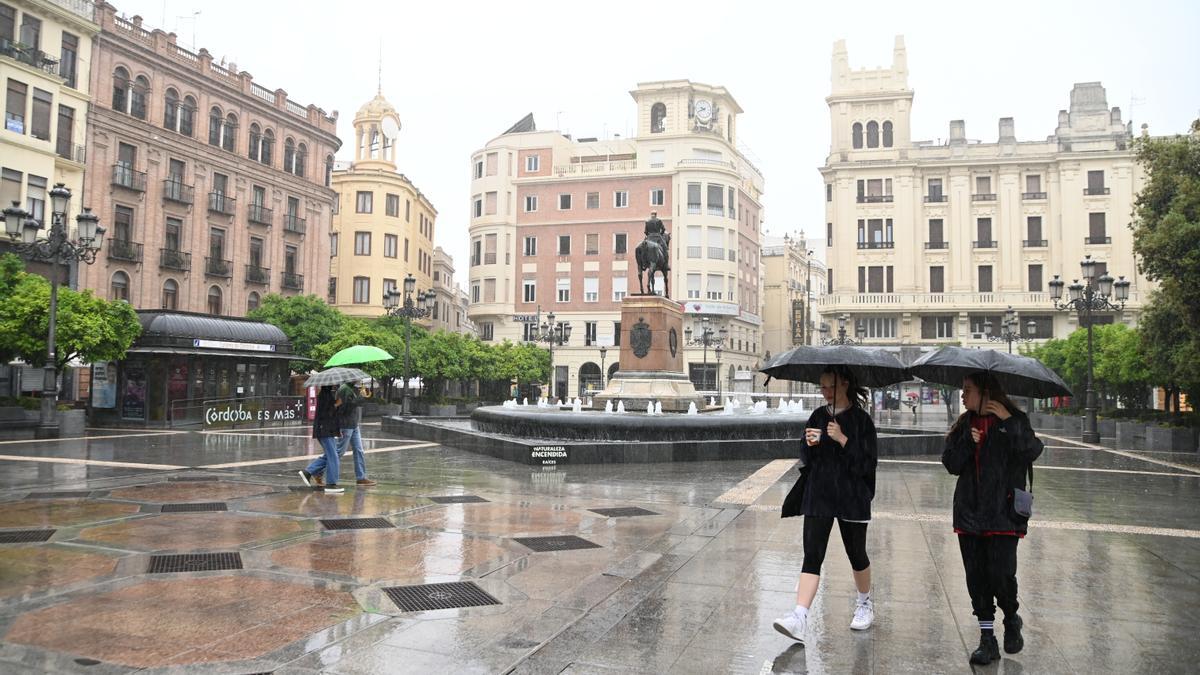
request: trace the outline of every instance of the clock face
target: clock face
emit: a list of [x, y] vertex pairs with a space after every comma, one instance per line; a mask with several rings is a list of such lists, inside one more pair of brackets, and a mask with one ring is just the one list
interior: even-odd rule
[[695, 115], [699, 120], [706, 121], [712, 118], [712, 104], [707, 100], [701, 99], [696, 102], [695, 107]]
[[397, 136], [400, 129], [400, 125], [395, 118], [388, 116], [382, 120], [381, 124], [384, 135], [393, 141]]

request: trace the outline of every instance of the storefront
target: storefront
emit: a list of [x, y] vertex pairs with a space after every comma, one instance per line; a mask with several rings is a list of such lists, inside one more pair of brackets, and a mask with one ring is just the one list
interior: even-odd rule
[[155, 310], [138, 310], [142, 331], [121, 362], [101, 363], [92, 365], [92, 424], [176, 426], [202, 422], [206, 408], [217, 402], [259, 402], [289, 394], [289, 360], [297, 359], [286, 336], [275, 326], [247, 319]]

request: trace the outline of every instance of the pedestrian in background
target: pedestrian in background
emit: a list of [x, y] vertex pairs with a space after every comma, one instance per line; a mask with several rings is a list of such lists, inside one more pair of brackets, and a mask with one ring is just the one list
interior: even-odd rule
[[[306, 486], [313, 487], [324, 487], [324, 491], [329, 494], [340, 494], [345, 491], [336, 484], [340, 475], [340, 464], [337, 439], [340, 431], [333, 385], [321, 387], [318, 394], [312, 434], [321, 446], [324, 454], [311, 462], [306, 468], [299, 471], [299, 475]], [[327, 484], [322, 480], [322, 474], [329, 476], [333, 480]]]
[[344, 383], [338, 387], [335, 403], [338, 412], [337, 416], [341, 434], [341, 438], [338, 451], [344, 455], [352, 451], [357, 486], [369, 488], [378, 484], [367, 477], [360, 430], [363, 403], [365, 398], [365, 388], [362, 392], [350, 383]]

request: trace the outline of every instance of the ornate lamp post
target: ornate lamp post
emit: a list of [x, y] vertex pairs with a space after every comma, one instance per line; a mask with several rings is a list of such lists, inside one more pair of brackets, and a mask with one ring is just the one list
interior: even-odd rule
[[846, 324], [850, 317], [846, 313], [838, 317], [839, 327], [835, 338], [827, 337], [830, 332], [830, 327], [826, 324], [822, 324], [820, 331], [822, 335], [821, 341], [822, 345], [861, 345], [866, 333], [865, 325], [864, 327], [861, 322], [856, 322], [855, 329], [856, 339], [847, 335], [846, 328]]
[[1028, 336], [1021, 336], [1019, 315], [1010, 305], [1005, 313], [1001, 326], [1001, 332], [993, 335], [993, 324], [990, 320], [984, 321], [984, 329], [988, 342], [1008, 342], [1008, 353], [1012, 354], [1012, 342], [1027, 342], [1033, 340], [1032, 336], [1036, 329], [1036, 324], [1032, 321], [1028, 322], [1027, 327]]
[[384, 299], [385, 310], [389, 316], [397, 316], [405, 319], [405, 347], [404, 378], [402, 394], [402, 414], [410, 414], [409, 392], [411, 324], [413, 319], [426, 317], [431, 313], [436, 296], [432, 290], [417, 293], [415, 298], [416, 279], [409, 273], [403, 281], [403, 293], [393, 288], [386, 293]]
[[[1056, 309], [1065, 312], [1076, 311], [1087, 324], [1088, 350], [1088, 363], [1086, 393], [1085, 424], [1081, 437], [1082, 441], [1088, 443], [1099, 443], [1100, 435], [1097, 429], [1097, 406], [1093, 382], [1093, 369], [1094, 365], [1092, 319], [1093, 312], [1122, 311], [1128, 298], [1131, 283], [1122, 276], [1116, 282], [1107, 272], [1097, 279], [1095, 275], [1097, 262], [1088, 255], [1080, 262], [1084, 284], [1075, 279], [1068, 288], [1071, 299], [1062, 301], [1062, 293], [1065, 282], [1056, 275], [1049, 283], [1051, 298]], [[1110, 297], [1114, 297], [1115, 288], [1115, 302], [1110, 301]]]
[[605, 381], [606, 377], [605, 360], [607, 349], [605, 345], [601, 345], [599, 350], [601, 361], [601, 381], [600, 386], [602, 391], [606, 385]]
[[556, 377], [553, 358], [554, 345], [563, 346], [569, 342], [572, 329], [569, 322], [557, 320], [554, 313], [550, 312], [547, 317], [547, 321], [542, 322], [534, 341], [548, 343], [550, 354], [551, 377], [550, 384], [551, 391], [550, 395], [557, 400], [556, 383]]
[[717, 371], [716, 375], [717, 385], [717, 400], [720, 401], [722, 397], [721, 359], [723, 351], [722, 345], [718, 343], [715, 347], [715, 351], [717, 363]]
[[51, 290], [49, 306], [47, 356], [44, 372], [39, 435], [43, 437], [57, 437], [57, 386], [56, 329], [58, 266], [78, 262], [93, 264], [102, 245], [105, 229], [99, 226], [99, 219], [87, 207], [76, 217], [77, 238], [70, 241], [67, 226], [67, 213], [72, 193], [63, 183], [57, 183], [50, 191], [52, 217], [50, 230], [44, 238], [38, 238], [43, 225], [20, 207], [18, 202], [13, 202], [11, 207], [3, 210], [6, 232], [10, 240], [16, 243], [14, 248], [18, 255], [28, 261], [49, 263], [51, 268], [50, 277]]
[[[728, 331], [723, 327], [715, 331], [710, 325], [710, 319], [702, 316], [700, 332], [693, 338], [694, 331], [690, 326], [685, 329], [685, 341], [688, 346], [703, 346], [703, 362], [705, 373], [707, 373], [707, 351], [710, 346], [718, 346], [724, 343]], [[719, 372], [716, 377], [719, 386]]]

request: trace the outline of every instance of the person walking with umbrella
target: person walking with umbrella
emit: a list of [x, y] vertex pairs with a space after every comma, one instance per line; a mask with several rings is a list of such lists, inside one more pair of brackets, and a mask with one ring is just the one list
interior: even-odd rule
[[[363, 401], [367, 394], [367, 390], [359, 390], [347, 381], [337, 389], [335, 404], [337, 409], [341, 436], [339, 451], [343, 456], [353, 454], [356, 482], [357, 487], [372, 487], [378, 484], [367, 477], [360, 427], [361, 423]], [[391, 360], [393, 355], [382, 349], [368, 345], [355, 345], [341, 350], [333, 355], [326, 363], [327, 367]]]
[[[324, 487], [324, 491], [329, 494], [340, 494], [345, 491], [337, 485], [340, 469], [337, 438], [339, 434], [339, 428], [333, 385], [324, 385], [318, 393], [312, 433], [322, 447], [324, 454], [311, 462], [306, 468], [298, 472], [305, 485], [312, 487]], [[323, 473], [332, 478], [332, 482], [324, 485], [321, 477]]]

